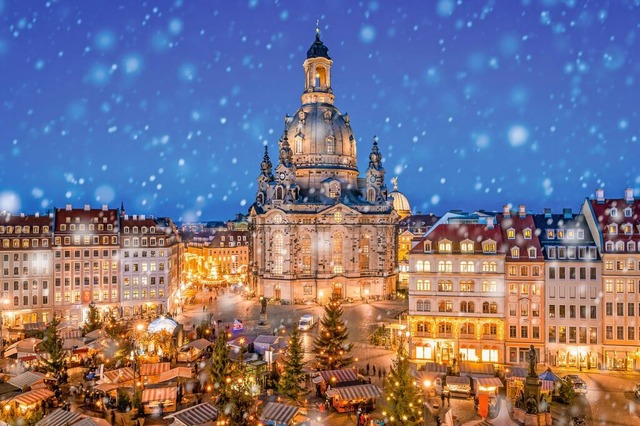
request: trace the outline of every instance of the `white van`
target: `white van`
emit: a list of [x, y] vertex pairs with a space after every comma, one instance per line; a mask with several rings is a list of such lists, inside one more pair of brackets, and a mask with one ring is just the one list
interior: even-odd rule
[[315, 324], [315, 320], [313, 315], [309, 314], [306, 314], [301, 317], [299, 321], [298, 328], [301, 331], [307, 331], [312, 328]]

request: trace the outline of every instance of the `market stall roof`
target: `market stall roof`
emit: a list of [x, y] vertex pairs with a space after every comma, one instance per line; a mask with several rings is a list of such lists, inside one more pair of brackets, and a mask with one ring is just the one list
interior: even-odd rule
[[127, 367], [109, 371], [104, 372], [104, 378], [108, 380], [108, 382], [113, 383], [121, 383], [134, 380], [134, 373], [133, 369], [129, 367]]
[[102, 329], [98, 329], [85, 334], [85, 338], [89, 339], [90, 340], [95, 340], [106, 336], [103, 330]]
[[484, 375], [495, 376], [495, 369], [493, 364], [482, 363], [472, 362], [461, 362], [459, 368], [461, 374], [474, 375]]
[[339, 394], [340, 399], [345, 400], [350, 400], [370, 398], [378, 398], [381, 394], [381, 389], [375, 385], [369, 384], [362, 385], [348, 386], [333, 388], [327, 391], [326, 394], [328, 397], [332, 397]]
[[210, 421], [216, 421], [218, 417], [218, 409], [209, 403], [202, 403], [174, 413], [164, 418], [169, 419], [174, 418], [186, 426], [197, 426], [205, 424]]
[[121, 387], [121, 385], [120, 384], [110, 383], [103, 383], [97, 385], [93, 387], [93, 390], [98, 391], [100, 391], [106, 393], [110, 392]]
[[427, 363], [423, 366], [423, 370], [429, 372], [447, 373], [447, 365], [430, 362], [431, 363]]
[[346, 369], [338, 370], [328, 370], [319, 372], [320, 376], [325, 382], [332, 385], [332, 386], [338, 383], [357, 381], [358, 379], [356, 371], [350, 368]]
[[143, 390], [142, 397], [142, 402], [163, 401], [171, 400], [175, 401], [177, 397], [177, 387], [173, 386], [173, 387], [147, 388]]
[[504, 387], [503, 383], [502, 382], [499, 378], [495, 377], [491, 378], [476, 378], [475, 381], [476, 379], [478, 385], [484, 387]]
[[5, 349], [4, 353], [4, 357], [7, 358], [16, 355], [18, 359], [30, 355], [35, 355], [37, 352], [37, 347], [42, 341], [41, 339], [33, 338], [27, 338], [11, 345]]
[[103, 419], [98, 418], [94, 417], [85, 417], [83, 418], [77, 422], [72, 424], [71, 426], [110, 426], [110, 423]]
[[172, 380], [178, 378], [192, 378], [192, 372], [191, 368], [187, 367], [176, 367], [172, 369], [164, 372], [160, 376], [158, 380], [160, 382], [164, 382]]
[[71, 327], [73, 328], [67, 328], [61, 329], [63, 330], [58, 329], [58, 336], [65, 340], [70, 339], [81, 338], [82, 336], [82, 331], [76, 327]]
[[445, 380], [446, 384], [457, 385], [470, 385], [470, 378], [466, 376], [446, 376]]
[[193, 347], [198, 350], [201, 351], [208, 347], [213, 343], [208, 340], [203, 338], [202, 339], [198, 339], [194, 341], [190, 342], [186, 345], [184, 346], [188, 346]]
[[299, 407], [293, 406], [288, 404], [273, 402], [268, 402], [260, 415], [260, 420], [263, 422], [273, 422], [277, 424], [283, 424], [288, 425], [299, 411]]
[[549, 380], [540, 380], [541, 386], [541, 390], [550, 392], [554, 390], [559, 384], [556, 383], [556, 382]]
[[508, 370], [505, 375], [507, 377], [525, 377], [529, 374], [527, 368], [523, 367], [509, 367]]
[[160, 375], [165, 372], [171, 369], [171, 365], [170, 362], [159, 362], [161, 363], [143, 364], [140, 367], [140, 376], [151, 376]]
[[63, 342], [63, 350], [72, 350], [77, 348], [81, 348], [86, 346], [84, 341], [83, 339], [73, 338], [65, 338]]
[[547, 368], [549, 369], [546, 370], [538, 376], [540, 380], [549, 380], [554, 382], [558, 382], [562, 380], [561, 379], [557, 374], [553, 373], [551, 369]]
[[0, 383], [0, 401], [3, 401], [11, 398], [22, 392], [22, 389], [15, 386], [9, 383], [5, 382], [6, 383]]
[[54, 396], [53, 392], [47, 389], [39, 389], [24, 393], [13, 398], [8, 403], [14, 403], [26, 405], [31, 405], [39, 402], [45, 400]]
[[175, 330], [178, 326], [177, 322], [169, 318], [165, 317], [160, 317], [150, 323], [147, 328], [148, 332], [152, 333], [156, 333], [164, 330], [172, 334], [173, 334]]
[[36, 383], [43, 381], [46, 377], [44, 373], [36, 372], [27, 371], [6, 381], [20, 389], [24, 389], [25, 386], [31, 386]]
[[81, 417], [80, 413], [76, 412], [68, 411], [60, 409], [56, 409], [36, 423], [36, 426], [65, 426], [73, 424]]

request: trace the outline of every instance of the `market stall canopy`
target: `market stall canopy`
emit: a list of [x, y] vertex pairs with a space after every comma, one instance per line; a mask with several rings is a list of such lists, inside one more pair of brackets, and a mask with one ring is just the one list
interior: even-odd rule
[[206, 339], [202, 338], [203, 339], [198, 339], [194, 341], [190, 342], [186, 345], [184, 346], [193, 347], [198, 350], [201, 351], [210, 346], [212, 342]]
[[551, 369], [547, 369], [542, 373], [538, 376], [540, 380], [547, 380], [555, 382], [557, 382], [561, 381], [561, 378], [556, 374], [551, 371]]
[[148, 325], [147, 330], [151, 333], [157, 333], [161, 331], [167, 331], [172, 335], [178, 326], [177, 322], [169, 318], [165, 317], [159, 317], [153, 321]]
[[326, 394], [329, 397], [337, 396], [338, 394], [341, 400], [351, 400], [373, 398], [378, 398], [381, 394], [381, 389], [375, 385], [369, 384], [364, 385], [346, 386], [343, 387], [333, 388], [327, 391]]
[[69, 351], [72, 350], [80, 348], [85, 347], [85, 343], [83, 339], [73, 338], [65, 338], [63, 342], [63, 350]]
[[8, 403], [15, 403], [21, 405], [31, 405], [42, 401], [50, 398], [54, 396], [53, 392], [47, 389], [39, 389], [24, 393], [13, 398]]
[[425, 363], [423, 367], [423, 370], [429, 372], [447, 373], [447, 365], [430, 362], [431, 363]]
[[109, 371], [104, 372], [104, 379], [108, 383], [122, 383], [134, 380], [134, 373], [133, 369], [129, 367], [127, 367]]
[[3, 401], [11, 398], [22, 392], [22, 389], [15, 386], [9, 383], [4, 382], [6, 383], [0, 383], [0, 401]]
[[[349, 369], [335, 370], [328, 370], [319, 372], [320, 376], [324, 382], [333, 386], [340, 383], [353, 382], [358, 380], [357, 374], [355, 370], [348, 368]], [[314, 378], [314, 383], [318, 383], [321, 381], [316, 381]]]
[[159, 376], [158, 382], [164, 382], [172, 380], [179, 378], [192, 378], [192, 372], [191, 368], [185, 367], [177, 367], [170, 370], [164, 372]]
[[506, 370], [505, 375], [507, 377], [525, 377], [529, 374], [527, 368], [523, 367], [510, 367]]
[[202, 403], [174, 413], [164, 418], [167, 419], [175, 418], [180, 426], [197, 426], [205, 424], [208, 422], [216, 421], [218, 417], [218, 409], [209, 403]]
[[70, 339], [74, 339], [83, 337], [82, 336], [82, 331], [76, 327], [68, 327], [61, 329], [57, 329], [57, 333], [59, 337], [65, 340]]
[[60, 409], [56, 409], [36, 423], [36, 426], [64, 426], [71, 425], [78, 421], [81, 417], [80, 413], [76, 412], [68, 411]]
[[142, 403], [148, 402], [159, 401], [175, 401], [177, 398], [177, 387], [174, 386], [172, 387], [148, 388], [143, 390], [142, 397]]
[[101, 383], [103, 384], [96, 385], [93, 389], [94, 391], [98, 391], [106, 393], [110, 392], [123, 386], [119, 385], [121, 384], [107, 383]]
[[103, 419], [94, 417], [85, 417], [83, 418], [77, 422], [72, 424], [71, 426], [110, 426], [110, 423]]
[[106, 337], [104, 332], [102, 329], [98, 329], [85, 334], [85, 338], [86, 338], [89, 340], [95, 340], [104, 337]]
[[26, 387], [30, 387], [35, 384], [39, 382], [43, 382], [46, 377], [44, 373], [27, 371], [6, 381], [20, 389], [24, 389]]
[[288, 404], [273, 402], [268, 402], [260, 415], [260, 421], [265, 423], [272, 422], [277, 425], [284, 424], [289, 425], [298, 412], [300, 407], [293, 406]]
[[447, 385], [470, 385], [470, 378], [466, 376], [446, 376], [445, 381]]
[[554, 391], [555, 388], [559, 386], [559, 382], [557, 382], [549, 380], [540, 380], [541, 386], [541, 390], [545, 391], [550, 392]]
[[478, 385], [486, 388], [495, 387], [504, 387], [503, 383], [502, 382], [499, 378], [495, 377], [491, 378], [476, 378], [475, 381], [476, 379]]
[[493, 364], [480, 363], [472, 362], [461, 362], [459, 368], [460, 374], [475, 375], [482, 375], [495, 376], [495, 369]]
[[171, 366], [170, 362], [159, 362], [161, 363], [145, 364], [140, 365], [140, 376], [151, 376], [160, 375], [165, 372], [170, 370]]
[[29, 356], [35, 355], [37, 352], [37, 347], [42, 341], [41, 339], [33, 338], [28, 338], [13, 344], [4, 350], [4, 357], [6, 358], [14, 356], [20, 359]]

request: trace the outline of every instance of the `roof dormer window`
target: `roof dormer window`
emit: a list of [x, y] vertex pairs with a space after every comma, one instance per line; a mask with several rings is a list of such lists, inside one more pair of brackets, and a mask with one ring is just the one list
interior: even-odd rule
[[537, 249], [534, 247], [530, 247], [528, 250], [529, 259], [530, 258], [536, 258], [537, 254]]
[[508, 240], [509, 239], [515, 239], [515, 229], [511, 228], [507, 231]]
[[618, 227], [617, 224], [610, 224], [608, 228], [609, 228], [609, 233], [612, 235], [617, 235], [618, 231]]
[[532, 237], [532, 230], [530, 228], [526, 228], [523, 232], [523, 235], [525, 239], [531, 239]]
[[624, 209], [624, 216], [627, 217], [632, 217], [632, 209], [629, 207], [628, 207]]
[[424, 252], [429, 253], [432, 251], [432, 245], [430, 241], [428, 241], [424, 243]]
[[442, 252], [450, 252], [452, 251], [452, 247], [451, 242], [444, 240], [439, 243], [439, 251]]
[[617, 209], [618, 208], [611, 208], [610, 211], [610, 216], [613, 217], [617, 217], [618, 214]]
[[632, 225], [628, 223], [622, 225], [622, 232], [626, 235], [632, 235], [633, 231]]
[[511, 252], [512, 257], [515, 258], [519, 258], [519, 248], [517, 247], [512, 247]]
[[483, 253], [496, 253], [496, 244], [494, 241], [488, 240], [490, 241], [485, 241], [482, 246], [483, 248]]
[[473, 253], [474, 251], [474, 246], [473, 242], [469, 241], [467, 241], [462, 243], [461, 244], [461, 252], [464, 253]]

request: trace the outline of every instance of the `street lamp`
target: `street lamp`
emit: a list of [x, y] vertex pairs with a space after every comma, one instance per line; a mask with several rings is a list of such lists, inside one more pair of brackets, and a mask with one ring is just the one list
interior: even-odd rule
[[365, 299], [365, 303], [368, 303], [369, 289], [367, 288], [366, 287], [364, 291]]
[[136, 390], [136, 372], [138, 365], [137, 366], [138, 356], [137, 343], [138, 333], [142, 332], [144, 328], [144, 323], [138, 323], [135, 327], [133, 334], [133, 373], [134, 371], [133, 380], [133, 392], [135, 396]]

